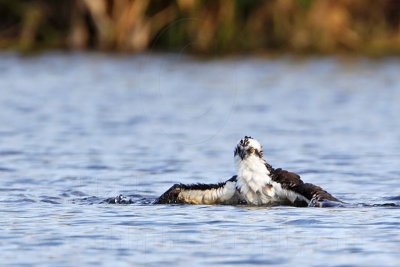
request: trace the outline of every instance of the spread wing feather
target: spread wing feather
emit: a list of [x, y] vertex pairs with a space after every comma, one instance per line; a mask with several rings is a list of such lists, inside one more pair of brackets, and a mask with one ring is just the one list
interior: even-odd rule
[[282, 168], [274, 169], [268, 165], [267, 167], [270, 171], [273, 181], [280, 183], [284, 189], [291, 190], [307, 198], [308, 200], [317, 199], [318, 201], [323, 200], [339, 201], [339, 200], [320, 187], [310, 183], [304, 183], [298, 174], [281, 169]]
[[187, 202], [179, 196], [183, 192], [198, 191], [202, 191], [206, 192], [208, 190], [223, 188], [227, 183], [228, 182], [236, 182], [237, 180], [237, 176], [233, 176], [228, 180], [224, 182], [216, 184], [199, 184], [201, 183], [187, 185], [185, 184], [175, 184], [170, 188], [155, 201], [154, 204], [182, 204], [187, 203]]

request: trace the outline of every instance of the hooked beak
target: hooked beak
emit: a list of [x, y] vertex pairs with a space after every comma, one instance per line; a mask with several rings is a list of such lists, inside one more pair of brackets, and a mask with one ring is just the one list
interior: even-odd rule
[[238, 146], [239, 147], [236, 147], [234, 154], [234, 156], [239, 155], [239, 157], [243, 160], [245, 156], [245, 151]]

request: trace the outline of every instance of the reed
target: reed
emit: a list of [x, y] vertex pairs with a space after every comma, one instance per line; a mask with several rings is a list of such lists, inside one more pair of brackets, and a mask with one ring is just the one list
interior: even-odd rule
[[34, 1], [22, 0], [0, 0], [0, 49], [16, 48], [25, 51], [50, 48], [89, 49], [116, 51], [139, 52], [150, 49], [155, 50], [180, 51], [209, 54], [253, 52], [282, 52], [305, 53], [350, 53], [374, 55], [400, 55], [400, 0], [273, 0], [265, 1], [251, 0], [112, 0], [38, 0]]

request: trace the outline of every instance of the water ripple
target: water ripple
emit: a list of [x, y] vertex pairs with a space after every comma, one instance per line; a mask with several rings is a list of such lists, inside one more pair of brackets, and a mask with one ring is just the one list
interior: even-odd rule
[[[235, 58], [198, 60], [180, 55], [106, 55], [94, 53], [54, 53], [22, 58], [12, 53], [0, 55], [1, 83], [0, 214], [2, 249], [2, 266], [52, 265], [108, 266], [215, 265], [389, 266], [398, 266], [400, 195], [396, 179], [399, 175], [400, 97], [399, 60], [384, 59], [379, 61], [320, 58], [296, 60], [290, 57], [262, 59], [241, 57]], [[244, 135], [251, 135], [262, 141], [266, 158], [272, 165], [300, 173], [303, 180], [321, 185], [350, 204], [323, 209], [313, 208], [187, 205], [152, 205], [153, 201], [174, 183], [212, 183], [224, 181], [235, 173], [232, 151], [237, 141]]]

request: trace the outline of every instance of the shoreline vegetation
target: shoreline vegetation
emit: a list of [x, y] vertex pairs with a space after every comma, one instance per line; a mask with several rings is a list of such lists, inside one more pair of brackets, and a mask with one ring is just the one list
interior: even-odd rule
[[27, 53], [51, 49], [88, 50], [113, 51], [134, 53], [148, 51], [163, 51], [184, 52], [202, 55], [216, 55], [250, 53], [330, 54], [343, 54], [377, 56], [400, 55], [400, 0], [271, 0], [267, 1], [251, 0], [104, 0], [0, 0], [0, 50], [15, 50]]

